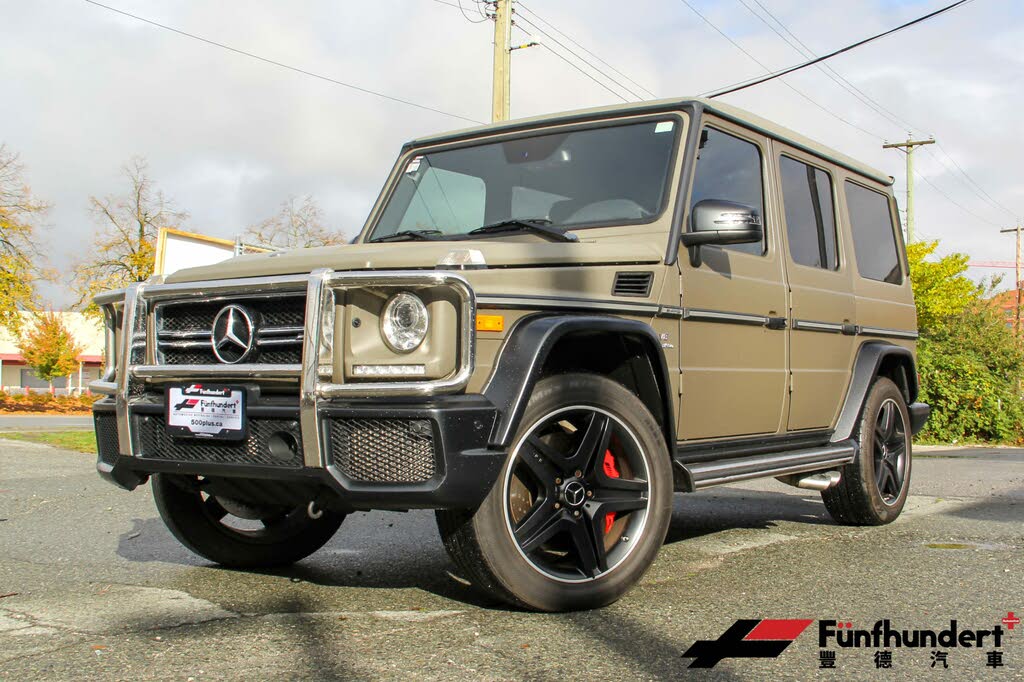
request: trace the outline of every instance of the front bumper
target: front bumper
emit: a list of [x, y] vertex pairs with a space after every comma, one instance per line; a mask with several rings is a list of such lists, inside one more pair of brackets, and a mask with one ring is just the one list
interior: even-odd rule
[[[303, 275], [171, 284], [149, 281], [95, 297], [107, 320], [107, 366], [102, 379], [89, 385], [94, 391], [112, 396], [94, 407], [99, 454], [98, 469], [102, 477], [131, 490], [153, 473], [167, 472], [263, 482], [248, 486], [249, 496], [260, 497], [260, 489], [312, 490], [349, 509], [459, 508], [473, 506], [484, 498], [505, 455], [486, 448], [497, 410], [484, 396], [462, 394], [475, 367], [475, 294], [465, 279], [456, 273], [439, 271], [339, 272], [323, 269]], [[420, 288], [451, 293], [456, 309], [456, 368], [444, 379], [352, 381], [339, 377], [335, 350], [343, 353], [345, 328], [336, 318], [350, 292], [368, 288], [383, 292]], [[304, 317], [297, 341], [301, 342], [301, 361], [290, 364], [200, 364], [166, 364], [160, 357], [158, 309], [168, 302], [225, 303], [252, 296], [264, 298], [305, 297]], [[245, 386], [249, 429], [244, 441], [236, 443], [168, 436], [164, 424], [164, 387], [197, 380]]]
[[[299, 404], [254, 400], [247, 408], [249, 427], [246, 439], [236, 443], [190, 438], [174, 438], [165, 433], [165, 405], [158, 400], [133, 405], [130, 416], [137, 439], [136, 455], [120, 455], [115, 401], [108, 399], [96, 402], [93, 409], [98, 446], [97, 470], [104, 479], [130, 491], [156, 472], [195, 475], [213, 478], [272, 483], [275, 488], [290, 486], [308, 499], [318, 498], [328, 506], [344, 510], [434, 508], [473, 508], [483, 500], [501, 469], [506, 453], [486, 448], [497, 410], [481, 395], [463, 395], [432, 398], [415, 403], [382, 402], [374, 404], [334, 403], [319, 410], [324, 466], [308, 466], [303, 462]], [[294, 452], [271, 451], [267, 442], [280, 437], [293, 438]]]
[[915, 402], [908, 406], [911, 424], [912, 435], [916, 435], [922, 430], [930, 415], [931, 409], [927, 403]]

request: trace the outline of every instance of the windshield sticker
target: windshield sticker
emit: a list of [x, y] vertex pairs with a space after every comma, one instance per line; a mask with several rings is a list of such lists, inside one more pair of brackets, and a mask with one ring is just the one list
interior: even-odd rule
[[654, 133], [671, 132], [674, 128], [674, 122], [670, 121], [657, 122]]
[[405, 174], [409, 174], [414, 173], [419, 170], [420, 165], [423, 158], [422, 156], [417, 156], [412, 159], [407, 166], [405, 170]]

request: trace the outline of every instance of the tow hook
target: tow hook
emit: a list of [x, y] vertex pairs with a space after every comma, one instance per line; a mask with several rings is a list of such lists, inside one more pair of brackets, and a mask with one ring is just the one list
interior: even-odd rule
[[322, 518], [323, 512], [317, 505], [316, 501], [310, 501], [307, 507], [307, 514], [310, 519], [315, 520]]

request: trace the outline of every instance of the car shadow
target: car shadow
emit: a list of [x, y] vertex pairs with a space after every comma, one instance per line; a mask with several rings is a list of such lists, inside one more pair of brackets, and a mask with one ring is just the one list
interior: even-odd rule
[[739, 528], [748, 529], [762, 529], [775, 528], [781, 521], [814, 525], [834, 525], [817, 492], [811, 491], [778, 492], [729, 488], [717, 488], [690, 494], [676, 494], [674, 502], [672, 519], [666, 539], [666, 544], [709, 535]]
[[277, 576], [329, 587], [376, 588], [396, 589], [413, 588], [462, 603], [485, 608], [495, 607], [499, 603], [477, 590], [458, 575], [442, 544], [435, 525], [433, 511], [405, 512], [362, 512], [349, 515], [333, 539], [316, 553], [304, 560], [285, 567], [244, 571], [219, 566], [193, 553], [178, 542], [159, 518], [133, 519], [131, 529], [119, 536], [117, 554], [124, 559], [134, 562], [153, 562], [210, 568], [227, 573], [242, 572]]
[[[349, 514], [335, 537], [316, 554], [291, 566], [247, 572], [290, 578], [323, 586], [390, 589], [413, 588], [465, 604], [490, 609], [507, 607], [483, 594], [462, 578], [448, 556], [437, 532], [433, 511], [415, 511], [406, 513], [373, 511]], [[780, 521], [819, 525], [832, 523], [816, 493], [799, 494], [738, 489], [720, 488], [715, 490], [676, 496], [666, 544], [719, 533], [738, 528], [763, 529], [775, 527]], [[117, 552], [124, 559], [134, 562], [153, 562], [211, 568], [233, 573], [235, 569], [222, 568], [196, 555], [178, 543], [158, 517], [133, 519], [132, 527], [119, 537]]]

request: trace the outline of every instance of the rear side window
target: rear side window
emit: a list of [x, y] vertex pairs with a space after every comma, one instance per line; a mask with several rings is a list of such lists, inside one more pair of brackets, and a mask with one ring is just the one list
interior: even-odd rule
[[[733, 201], [756, 209], [764, 222], [764, 210], [761, 154], [757, 145], [711, 128], [705, 128], [702, 132], [692, 191], [691, 207], [702, 200], [708, 199]], [[758, 255], [765, 253], [764, 241], [758, 243], [729, 245], [722, 248]]]
[[838, 268], [835, 219], [831, 176], [825, 171], [783, 155], [780, 160], [781, 179], [789, 250], [794, 263], [833, 270]]
[[903, 281], [889, 199], [885, 194], [871, 190], [847, 180], [844, 185], [849, 211], [858, 271], [865, 278], [899, 285]]

